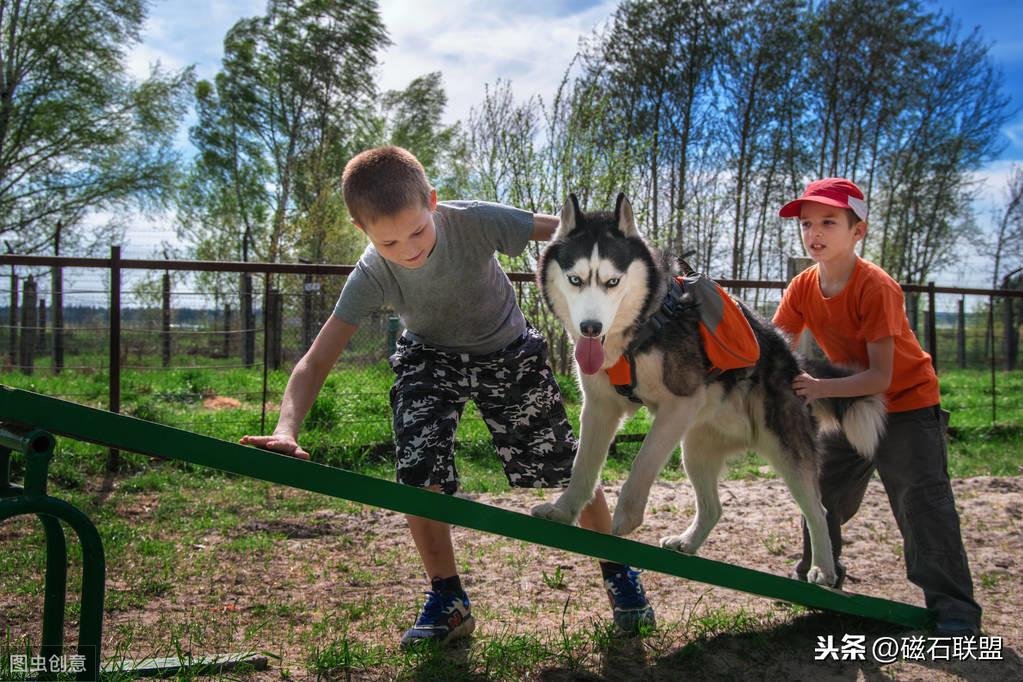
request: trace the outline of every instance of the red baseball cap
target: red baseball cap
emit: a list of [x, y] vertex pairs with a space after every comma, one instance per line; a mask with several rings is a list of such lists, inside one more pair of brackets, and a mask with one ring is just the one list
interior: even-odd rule
[[863, 192], [856, 184], [844, 178], [826, 178], [809, 184], [800, 198], [786, 204], [780, 211], [780, 217], [799, 217], [802, 203], [806, 201], [810, 201], [840, 208], [851, 209], [861, 220], [865, 220], [867, 216], [867, 206]]

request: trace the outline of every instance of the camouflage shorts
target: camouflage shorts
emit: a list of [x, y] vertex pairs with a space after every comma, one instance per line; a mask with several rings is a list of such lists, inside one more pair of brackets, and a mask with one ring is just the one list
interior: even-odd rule
[[556, 381], [547, 361], [547, 346], [542, 334], [530, 327], [524, 335], [496, 353], [473, 355], [447, 352], [401, 337], [389, 363], [397, 375], [391, 393], [398, 482], [421, 487], [437, 485], [448, 495], [458, 490], [458, 476], [453, 454], [455, 432], [467, 400], [473, 399], [489, 429], [509, 483], [516, 487], [561, 487], [568, 484], [576, 445]]

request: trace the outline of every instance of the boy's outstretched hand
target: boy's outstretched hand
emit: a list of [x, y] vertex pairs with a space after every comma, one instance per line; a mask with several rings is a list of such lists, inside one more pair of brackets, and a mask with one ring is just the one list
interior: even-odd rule
[[820, 380], [812, 376], [804, 371], [793, 380], [792, 387], [795, 393], [804, 399], [806, 403], [811, 402], [820, 398], [827, 397]]
[[239, 441], [240, 444], [253, 446], [267, 450], [306, 460], [310, 459], [309, 453], [300, 447], [297, 442], [293, 437], [285, 435], [255, 436], [245, 435]]

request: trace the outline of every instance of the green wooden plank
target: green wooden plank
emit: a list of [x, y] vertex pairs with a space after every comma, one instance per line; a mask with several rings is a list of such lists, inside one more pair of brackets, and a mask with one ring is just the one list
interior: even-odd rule
[[877, 619], [913, 628], [927, 627], [933, 618], [925, 609], [893, 601], [826, 588], [730, 564], [681, 554], [662, 548], [554, 522], [484, 504], [408, 486], [201, 435], [0, 385], [0, 419], [101, 445], [201, 465], [390, 510], [411, 514], [601, 559], [605, 559], [692, 580], [811, 607]]

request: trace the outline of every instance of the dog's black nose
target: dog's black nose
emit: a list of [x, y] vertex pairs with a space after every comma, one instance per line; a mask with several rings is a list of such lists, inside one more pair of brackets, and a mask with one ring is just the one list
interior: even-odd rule
[[582, 334], [588, 337], [596, 337], [600, 335], [602, 328], [601, 322], [594, 320], [584, 320], [580, 326]]

